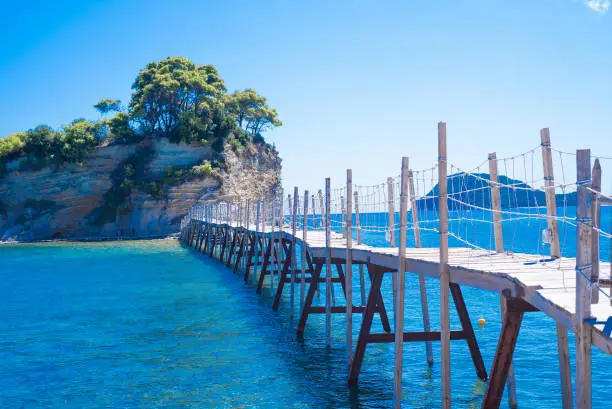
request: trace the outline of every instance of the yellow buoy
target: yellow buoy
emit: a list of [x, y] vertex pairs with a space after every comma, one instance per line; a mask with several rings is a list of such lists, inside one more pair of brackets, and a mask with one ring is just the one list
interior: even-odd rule
[[481, 326], [485, 325], [486, 321], [484, 318], [479, 318], [478, 322]]

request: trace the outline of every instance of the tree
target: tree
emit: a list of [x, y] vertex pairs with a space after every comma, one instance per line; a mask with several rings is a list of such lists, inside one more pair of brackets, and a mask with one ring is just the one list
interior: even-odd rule
[[28, 155], [32, 155], [38, 158], [47, 158], [53, 151], [59, 139], [59, 133], [55, 131], [50, 127], [46, 125], [40, 125], [25, 132], [25, 151]]
[[111, 112], [121, 112], [121, 100], [116, 100], [104, 98], [94, 105], [94, 108], [103, 116], [104, 116]]
[[134, 120], [141, 122], [146, 130], [158, 136], [168, 136], [174, 128], [178, 125], [182, 118], [186, 118], [185, 112], [192, 112], [195, 117], [200, 117], [202, 113], [210, 107], [211, 100], [220, 96], [226, 90], [223, 81], [213, 65], [197, 65], [182, 57], [170, 57], [161, 61], [148, 64], [138, 75], [132, 87], [133, 93], [129, 108], [131, 116]]
[[64, 131], [60, 138], [59, 152], [63, 161], [79, 163], [84, 160], [88, 152], [94, 148], [96, 143], [95, 135], [96, 129], [96, 124], [90, 122], [85, 120], [79, 120], [64, 127]]
[[239, 127], [243, 128], [251, 137], [259, 135], [264, 131], [273, 127], [281, 126], [282, 122], [278, 118], [278, 114], [276, 110], [269, 107], [265, 97], [258, 95], [255, 90], [248, 88], [243, 91], [237, 91], [225, 97], [225, 105], [227, 110], [235, 119]]
[[116, 141], [125, 142], [129, 143], [137, 141], [141, 139], [141, 136], [131, 127], [130, 123], [131, 119], [127, 113], [123, 112], [118, 112], [115, 116], [105, 121], [109, 128], [111, 137]]

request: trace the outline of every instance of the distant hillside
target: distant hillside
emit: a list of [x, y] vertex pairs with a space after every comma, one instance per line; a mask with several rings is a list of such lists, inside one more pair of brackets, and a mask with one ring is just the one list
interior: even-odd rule
[[[447, 189], [449, 197], [448, 202], [449, 209], [456, 209], [461, 205], [452, 199], [480, 207], [491, 208], [491, 197], [489, 183], [490, 175], [485, 173], [471, 174], [459, 173], [448, 176]], [[501, 204], [503, 209], [522, 207], [546, 206], [545, 192], [538, 188], [533, 190], [531, 186], [522, 181], [500, 175], [498, 179], [499, 183], [506, 186], [500, 188]], [[576, 191], [566, 194], [556, 194], [557, 205], [562, 206], [565, 200], [567, 206], [576, 206]], [[438, 208], [438, 197], [417, 200], [417, 206], [422, 209], [433, 210]], [[437, 196], [439, 191], [438, 184], [426, 196]]]

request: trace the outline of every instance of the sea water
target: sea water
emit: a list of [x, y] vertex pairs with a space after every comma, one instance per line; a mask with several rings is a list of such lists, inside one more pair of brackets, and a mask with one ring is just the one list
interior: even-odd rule
[[[344, 314], [333, 315], [332, 348], [325, 346], [324, 314], [310, 315], [303, 339], [296, 337], [298, 302], [291, 318], [288, 287], [278, 312], [272, 312], [273, 291], [268, 280], [261, 296], [255, 293], [254, 283], [246, 283], [225, 266], [172, 240], [126, 242], [0, 245], [0, 408], [386, 408], [392, 404], [393, 344], [369, 344], [357, 388], [348, 388]], [[560, 408], [561, 395], [554, 321], [541, 313], [526, 313], [514, 357], [519, 408]], [[427, 366], [424, 343], [405, 343], [403, 375], [403, 408], [440, 408], [440, 343], [434, 342], [434, 366]], [[500, 329], [499, 295], [463, 286], [463, 293], [487, 369], [491, 367]], [[454, 408], [480, 408], [485, 386], [477, 377], [465, 341], [451, 342], [452, 399]], [[593, 346], [593, 408], [609, 408], [611, 358]], [[406, 287], [406, 330], [423, 330], [417, 276], [408, 273]], [[506, 247], [522, 245], [527, 252], [542, 247], [539, 224], [524, 221], [514, 238], [511, 228], [506, 229]], [[437, 280], [426, 279], [433, 329], [439, 326], [439, 288]], [[489, 244], [490, 227], [450, 225], [485, 246]], [[392, 317], [390, 276], [382, 283], [385, 302]], [[570, 333], [571, 371], [575, 374], [575, 337]], [[384, 234], [364, 231], [368, 239], [384, 245]], [[566, 251], [576, 244], [571, 230], [564, 239]], [[362, 318], [354, 314], [355, 343]], [[458, 330], [460, 321], [453, 310], [450, 325]], [[602, 241], [602, 254], [609, 259], [609, 241]], [[380, 320], [375, 316], [373, 331], [382, 332]], [[356, 305], [361, 302], [356, 282], [354, 297]], [[315, 303], [324, 303], [324, 286]], [[338, 286], [335, 292], [339, 305], [343, 305]], [[482, 327], [477, 322], [481, 316], [487, 323]], [[509, 407], [505, 396], [501, 407]]]

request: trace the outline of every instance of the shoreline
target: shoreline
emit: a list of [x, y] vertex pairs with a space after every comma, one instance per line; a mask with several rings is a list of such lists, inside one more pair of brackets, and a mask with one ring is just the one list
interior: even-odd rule
[[40, 244], [61, 243], [65, 242], [82, 243], [111, 242], [134, 241], [171, 240], [177, 240], [180, 233], [171, 233], [173, 234], [156, 235], [125, 237], [118, 238], [118, 237], [107, 236], [93, 237], [71, 238], [59, 239], [37, 240], [20, 241], [16, 240], [4, 241], [0, 241], [0, 246], [7, 245], [36, 244]]

